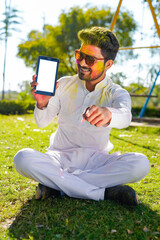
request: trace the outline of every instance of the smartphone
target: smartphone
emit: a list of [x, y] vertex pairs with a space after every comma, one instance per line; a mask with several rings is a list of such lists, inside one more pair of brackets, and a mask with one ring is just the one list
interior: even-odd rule
[[35, 86], [36, 91], [35, 93], [37, 94], [54, 96], [56, 88], [57, 74], [58, 73], [59, 59], [45, 56], [39, 56], [38, 59], [36, 75], [37, 75], [36, 79], [36, 83], [37, 81], [39, 85]]

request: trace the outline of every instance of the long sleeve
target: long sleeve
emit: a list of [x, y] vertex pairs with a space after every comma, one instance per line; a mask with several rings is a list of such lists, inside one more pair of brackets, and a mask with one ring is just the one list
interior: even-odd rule
[[108, 108], [112, 114], [112, 119], [110, 125], [108, 126], [112, 128], [116, 128], [120, 129], [128, 127], [130, 124], [132, 116], [131, 111], [131, 100], [128, 92], [125, 90], [121, 88], [118, 88], [113, 94], [113, 96], [112, 107], [108, 107]]
[[[64, 77], [60, 80], [58, 90], [57, 88], [55, 96], [51, 98], [47, 107], [43, 110], [41, 110], [36, 107], [35, 110], [35, 116], [36, 122], [39, 127], [44, 127], [51, 123], [54, 118], [58, 115], [58, 122], [59, 126], [52, 136], [51, 134], [49, 150], [53, 150], [55, 149], [60, 150], [76, 148], [86, 148], [86, 146], [92, 149], [94, 149], [110, 151], [112, 148], [109, 142], [109, 137], [110, 131], [112, 127], [117, 128], [123, 128], [127, 127], [130, 123], [131, 117], [131, 102], [130, 97], [127, 91], [121, 88], [119, 85], [112, 83], [112, 81], [106, 77], [104, 80], [97, 84], [95, 90], [91, 92], [88, 91], [85, 86], [85, 82], [80, 80], [77, 75], [70, 77]], [[82, 117], [85, 109], [92, 105], [97, 105], [103, 107], [107, 107], [112, 113], [112, 119], [110, 125], [104, 129], [104, 127], [100, 127], [98, 128], [86, 121], [82, 123]]]
[[37, 108], [37, 106], [35, 106], [34, 115], [36, 123], [38, 126], [38, 127], [42, 128], [48, 126], [53, 120], [56, 117], [60, 110], [60, 106], [59, 93], [60, 89], [58, 88], [56, 91], [56, 92], [55, 96], [51, 97], [47, 106], [47, 107], [42, 110]]

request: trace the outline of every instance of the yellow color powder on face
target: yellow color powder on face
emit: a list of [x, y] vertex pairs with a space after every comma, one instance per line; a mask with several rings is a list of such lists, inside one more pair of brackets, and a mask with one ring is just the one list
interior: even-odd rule
[[[105, 69], [104, 58], [101, 52], [101, 49], [98, 47], [92, 45], [88, 45], [82, 44], [80, 51], [85, 54], [90, 56], [95, 57], [95, 61], [93, 65], [92, 66], [88, 65], [87, 64], [85, 60], [79, 61], [79, 66], [84, 67], [90, 69], [90, 72], [83, 72], [83, 77], [79, 72], [79, 74], [80, 78], [87, 81], [95, 81], [94, 83], [96, 84], [102, 80], [104, 79], [106, 70]], [[102, 60], [98, 59], [101, 58], [102, 58]], [[97, 57], [97, 61], [96, 59]], [[83, 71], [83, 69], [81, 70]]]
[[102, 61], [97, 61], [95, 64], [94, 66], [93, 64], [91, 76], [93, 78], [95, 78], [102, 74], [104, 75], [105, 65], [104, 67], [104, 62]]

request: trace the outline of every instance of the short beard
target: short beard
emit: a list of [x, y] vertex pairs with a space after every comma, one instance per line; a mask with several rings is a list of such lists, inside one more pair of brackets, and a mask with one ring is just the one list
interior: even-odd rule
[[[96, 80], [102, 76], [104, 72], [105, 71], [101, 72], [102, 73], [95, 78], [89, 79], [85, 79], [84, 76], [86, 74], [79, 72], [81, 71], [78, 71], [78, 75], [80, 79], [80, 80], [87, 81], [85, 82], [90, 81], [91, 82]], [[92, 70], [90, 68], [82, 67], [81, 68], [80, 64], [78, 64], [78, 70], [82, 69], [80, 68], [89, 69], [90, 71], [90, 75], [92, 72]]]
[[90, 72], [91, 75], [91, 71], [92, 72], [90, 68], [82, 67], [81, 68], [80, 64], [78, 64], [78, 75], [81, 80], [87, 81], [86, 78], [85, 80], [83, 76], [86, 75], [79, 70], [83, 69], [88, 69]]

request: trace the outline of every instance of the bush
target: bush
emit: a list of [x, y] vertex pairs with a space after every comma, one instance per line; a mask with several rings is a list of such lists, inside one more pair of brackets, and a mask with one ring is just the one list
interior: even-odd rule
[[[160, 118], [160, 108], [156, 108], [148, 107], [150, 108], [146, 108], [146, 110], [144, 116], [145, 117], [147, 117]], [[133, 117], [135, 117], [139, 116], [139, 115], [141, 111], [142, 107], [132, 107], [132, 113]]]
[[13, 100], [9, 101], [7, 100], [4, 100], [0, 101], [0, 114], [8, 115], [13, 114], [24, 114], [28, 113], [33, 112], [35, 105], [35, 101], [25, 101]]
[[[33, 112], [33, 111], [35, 107], [35, 100], [27, 100], [23, 101], [17, 100], [4, 100], [0, 101], [0, 114], [8, 115], [13, 114], [24, 114], [28, 113]], [[147, 108], [145, 112], [144, 118], [145, 117], [151, 117], [160, 118], [160, 108]], [[143, 107], [132, 107], [132, 113], [133, 117], [135, 117], [139, 116], [140, 112], [142, 108]]]

